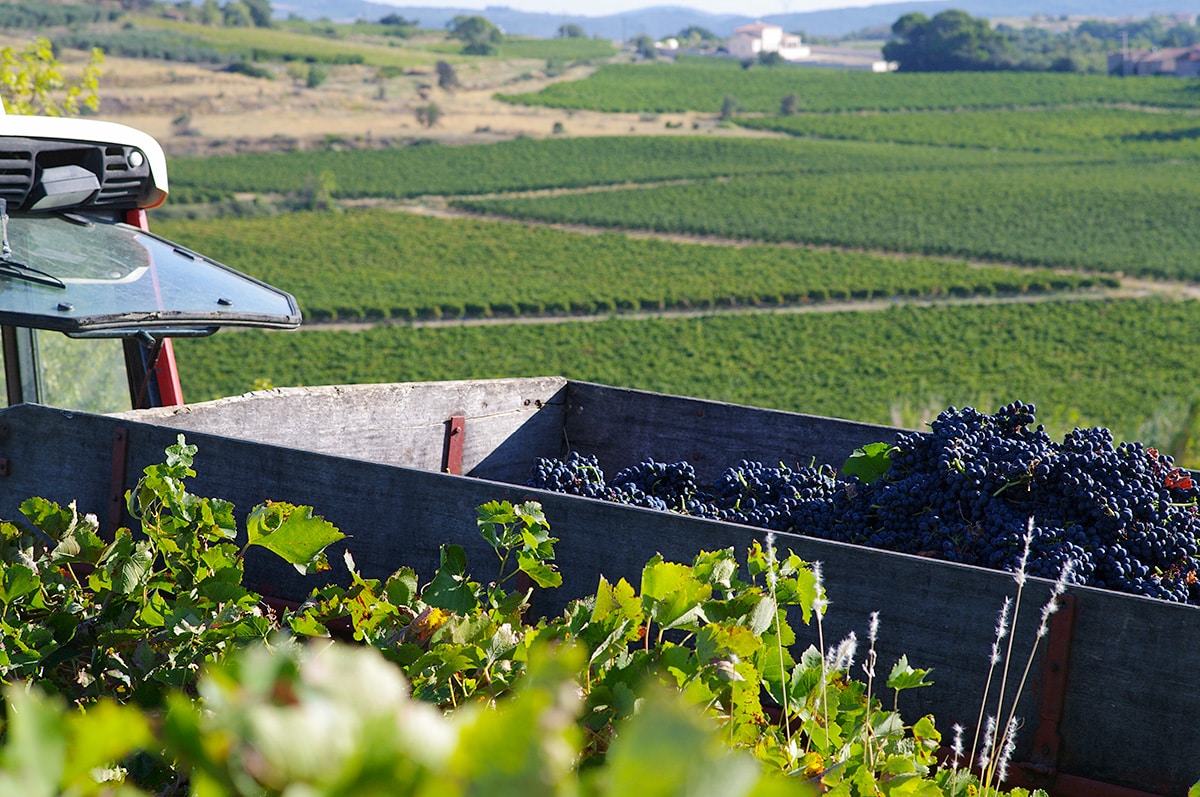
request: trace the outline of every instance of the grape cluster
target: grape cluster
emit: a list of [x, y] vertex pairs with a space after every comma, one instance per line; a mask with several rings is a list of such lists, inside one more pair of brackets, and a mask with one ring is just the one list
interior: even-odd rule
[[[1107, 428], [1076, 429], [1056, 443], [1035, 421], [1035, 407], [1013, 402], [990, 415], [971, 408], [945, 410], [931, 425], [930, 432], [900, 434], [886, 474], [871, 484], [837, 475], [829, 466], [787, 468], [742, 460], [725, 471], [708, 490], [698, 487], [694, 470], [687, 462], [667, 464], [646, 460], [606, 481], [596, 458], [571, 454], [566, 461], [538, 459], [530, 486], [969, 564], [1015, 572], [1024, 563], [1027, 574], [1055, 579], [1069, 560], [1071, 582], [1175, 601], [1200, 604], [1200, 488], [1168, 457], [1139, 443], [1117, 443]], [[1032, 521], [1032, 533], [1027, 557], [1024, 542]]]

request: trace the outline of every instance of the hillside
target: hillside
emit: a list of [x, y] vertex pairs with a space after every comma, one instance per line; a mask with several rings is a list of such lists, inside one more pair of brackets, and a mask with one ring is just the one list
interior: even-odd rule
[[[573, 13], [555, 14], [526, 12], [506, 6], [490, 6], [484, 11], [471, 7], [450, 8], [370, 2], [366, 0], [280, 0], [272, 4], [279, 16], [295, 14], [308, 19], [328, 18], [337, 21], [378, 18], [395, 12], [418, 20], [424, 28], [443, 28], [457, 14], [483, 14], [510, 34], [551, 37], [563, 23], [578, 24], [589, 35], [622, 41], [641, 32], [660, 38], [692, 25], [704, 27], [721, 36], [728, 36], [736, 26], [755, 21], [753, 17], [734, 14], [712, 14], [680, 6], [651, 6], [624, 14], [596, 16]], [[1010, 0], [962, 0], [958, 2], [900, 2], [808, 12], [767, 15], [760, 19], [814, 36], [841, 36], [865, 28], [889, 25], [906, 12], [918, 11], [931, 15], [948, 8], [960, 8], [974, 15], [990, 18], [1040, 15], [1055, 16], [1069, 15], [1108, 18], [1140, 17], [1156, 13], [1195, 13], [1195, 8], [1185, 0]]]

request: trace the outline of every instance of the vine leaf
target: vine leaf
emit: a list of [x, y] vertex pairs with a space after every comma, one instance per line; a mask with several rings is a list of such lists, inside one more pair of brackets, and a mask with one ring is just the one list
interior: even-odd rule
[[269, 502], [253, 509], [247, 519], [248, 546], [261, 546], [273, 552], [295, 567], [301, 574], [311, 574], [330, 569], [324, 549], [329, 545], [346, 537], [329, 521], [314, 515], [312, 506], [297, 506], [280, 502]]

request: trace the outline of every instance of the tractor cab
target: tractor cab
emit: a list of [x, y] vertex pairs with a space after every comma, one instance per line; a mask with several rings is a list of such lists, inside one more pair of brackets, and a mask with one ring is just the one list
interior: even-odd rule
[[0, 406], [29, 402], [94, 412], [110, 412], [183, 403], [171, 338], [209, 335], [224, 326], [296, 329], [302, 320], [294, 297], [148, 231], [146, 211], [165, 202], [168, 191], [165, 155], [153, 137], [123, 125], [93, 120], [4, 115], [0, 105], [0, 349], [5, 389]]

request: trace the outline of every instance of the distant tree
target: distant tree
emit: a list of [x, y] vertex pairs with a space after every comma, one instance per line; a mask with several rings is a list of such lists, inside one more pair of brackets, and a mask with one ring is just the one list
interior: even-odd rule
[[328, 72], [320, 65], [315, 63], [308, 66], [306, 77], [306, 87], [310, 89], [316, 88], [325, 82], [328, 78]]
[[380, 19], [379, 23], [385, 25], [399, 27], [419, 27], [419, 21], [415, 19], [410, 20], [398, 14], [388, 14]]
[[448, 61], [440, 60], [436, 62], [435, 68], [438, 76], [438, 87], [446, 91], [452, 91], [460, 86], [459, 80], [455, 68]]
[[728, 120], [734, 116], [742, 110], [742, 104], [733, 96], [727, 93], [723, 98], [719, 114], [720, 120]]
[[653, 38], [646, 34], [639, 34], [632, 42], [636, 53], [643, 58], [649, 60], [653, 60], [657, 58], [657, 49]]
[[676, 37], [679, 41], [682, 47], [701, 47], [714, 46], [718, 44], [720, 40], [714, 33], [703, 27], [695, 25], [690, 25], [679, 32]]
[[217, 26], [222, 24], [223, 18], [220, 6], [217, 0], [204, 0], [199, 10], [198, 16], [200, 23], [209, 26]]
[[247, 4], [242, 0], [233, 0], [225, 5], [222, 12], [223, 22], [225, 26], [232, 27], [254, 27], [254, 22]]
[[482, 16], [457, 15], [448, 25], [451, 37], [465, 42], [464, 53], [478, 55], [489, 55], [497, 52], [497, 46], [503, 39], [502, 33], [497, 26]]
[[415, 110], [415, 115], [418, 122], [422, 127], [430, 128], [438, 122], [442, 114], [441, 108], [436, 103], [432, 103], [422, 106], [418, 106]]
[[993, 30], [986, 19], [972, 17], [964, 11], [947, 10], [931, 18], [916, 12], [905, 14], [894, 23], [892, 31], [895, 38], [883, 47], [884, 60], [898, 62], [900, 71], [940, 71], [987, 70], [1007, 67], [1011, 64], [1006, 37]]
[[556, 32], [556, 36], [560, 38], [586, 38], [586, 34], [583, 28], [576, 24], [562, 24]]
[[784, 96], [781, 100], [779, 113], [783, 116], [789, 116], [797, 113], [799, 104], [799, 100], [796, 94], [792, 93]]
[[776, 51], [760, 52], [758, 56], [757, 62], [762, 65], [771, 67], [780, 65], [784, 63], [784, 59], [780, 53]]
[[240, 0], [245, 4], [249, 11], [254, 26], [263, 28], [272, 27], [272, 10], [270, 0]]

